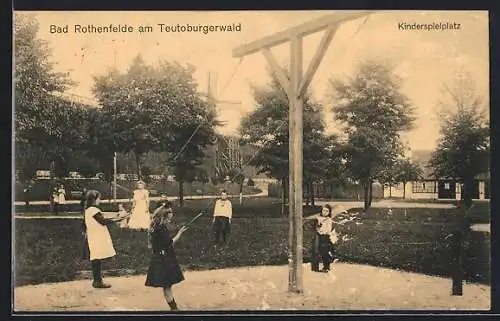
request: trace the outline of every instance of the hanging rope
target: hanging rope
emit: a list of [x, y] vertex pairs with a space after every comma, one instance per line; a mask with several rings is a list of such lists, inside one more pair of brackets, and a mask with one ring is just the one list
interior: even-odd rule
[[[353, 40], [359, 32], [364, 24], [366, 23], [369, 18], [369, 15], [365, 16], [355, 32], [347, 42], [347, 43], [340, 51], [337, 56], [337, 59], [341, 57], [352, 42]], [[314, 87], [321, 79], [321, 77], [317, 77], [314, 83], [311, 87]]]
[[203, 124], [201, 121], [188, 139], [184, 144], [180, 150], [172, 160], [174, 162], [181, 154], [185, 149], [187, 146], [191, 141], [195, 134], [196, 134]]
[[[270, 141], [270, 138], [269, 140], [265, 140], [262, 144], [262, 145], [257, 151], [248, 161], [244, 163], [241, 167], [229, 180], [231, 181], [243, 172], [243, 169], [251, 163], [259, 154]], [[280, 129], [286, 124], [289, 124], [285, 122], [282, 122], [274, 131], [275, 134], [279, 134]], [[200, 212], [203, 213], [208, 210], [212, 205], [213, 207], [213, 202], [209, 202], [205, 209]], [[274, 136], [276, 135], [272, 135], [270, 136]]]
[[235, 67], [229, 79], [224, 86], [221, 92], [224, 93], [227, 88], [229, 84], [230, 84], [234, 77], [240, 65], [241, 65], [244, 58], [244, 57], [245, 56], [241, 57], [238, 63]]
[[[185, 149], [189, 143], [190, 143], [194, 136], [198, 131], [204, 123], [208, 123], [207, 120], [203, 119], [193, 132], [186, 142], [185, 142], [180, 150], [173, 159], [172, 161], [175, 161], [181, 154]], [[238, 69], [242, 62], [244, 57], [241, 57], [239, 61], [233, 70], [230, 77], [226, 83], [222, 90], [222, 94], [225, 91], [233, 79]]]

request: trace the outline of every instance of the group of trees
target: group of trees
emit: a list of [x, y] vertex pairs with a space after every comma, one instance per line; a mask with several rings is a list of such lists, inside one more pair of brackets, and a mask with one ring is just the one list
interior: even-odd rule
[[[441, 104], [441, 131], [437, 149], [428, 165], [415, 163], [407, 156], [408, 149], [401, 137], [403, 133], [414, 129], [415, 109], [402, 91], [403, 82], [389, 63], [373, 60], [368, 60], [360, 63], [354, 77], [345, 79], [330, 79], [331, 99], [330, 107], [335, 119], [343, 125], [342, 135], [326, 135], [323, 115], [324, 107], [307, 95], [303, 102], [304, 112], [303, 154], [304, 188], [307, 200], [314, 199], [314, 183], [328, 182], [358, 184], [362, 186], [365, 210], [371, 206], [373, 182], [377, 181], [390, 188], [401, 182], [404, 188], [408, 182], [423, 179], [423, 165], [432, 169], [435, 176], [427, 178], [455, 180], [463, 185], [464, 199], [467, 206], [471, 204], [470, 186], [477, 174], [486, 173], [489, 168], [489, 127], [481, 108], [482, 104], [472, 85], [472, 76], [465, 77], [468, 87], [461, 84], [447, 92], [453, 99], [447, 104]], [[246, 142], [259, 146], [261, 152], [250, 162], [262, 172], [282, 181], [283, 211], [287, 196], [288, 183], [288, 98], [276, 79], [270, 71], [270, 82], [265, 86], [253, 88], [257, 108], [243, 119], [240, 132]]]
[[462, 185], [462, 204], [468, 209], [472, 204], [472, 191], [476, 176], [480, 174], [490, 173], [490, 132], [487, 104], [477, 92], [473, 78], [468, 71], [460, 70], [452, 88], [444, 84], [445, 98], [438, 102], [441, 124], [441, 133], [437, 148], [432, 155], [429, 166], [433, 169], [433, 176], [438, 177], [444, 177], [454, 179]]
[[[250, 164], [259, 168], [261, 172], [281, 181], [283, 190], [283, 212], [286, 199], [289, 169], [288, 164], [289, 152], [288, 99], [284, 91], [279, 84], [278, 80], [270, 74], [270, 83], [265, 86], [253, 86], [253, 94], [257, 106], [255, 110], [242, 119], [240, 129], [244, 144], [251, 144], [258, 147], [259, 151], [251, 161]], [[322, 112], [324, 107], [309, 97], [304, 101], [304, 143], [303, 147], [304, 163], [304, 180], [306, 189], [311, 192], [313, 183], [329, 176], [338, 177], [333, 172], [337, 166], [333, 166], [339, 155], [335, 154], [338, 150], [336, 137], [325, 135], [325, 126]]]
[[64, 93], [72, 84], [68, 74], [56, 73], [50, 61], [50, 47], [37, 37], [38, 27], [36, 20], [19, 14], [15, 20], [15, 123], [16, 167], [25, 179], [33, 177], [35, 170], [41, 166], [51, 166], [57, 176], [66, 177], [70, 168], [83, 172], [90, 168], [97, 168], [109, 178], [113, 171], [113, 152], [132, 153], [135, 157], [138, 176], [143, 179], [142, 157], [151, 151], [167, 154], [164, 167], [168, 167], [179, 183], [181, 198], [183, 182], [193, 180], [198, 174], [198, 165], [203, 161], [205, 148], [212, 143], [210, 139], [215, 133], [215, 127], [218, 123], [214, 109], [197, 89], [197, 85], [194, 79], [194, 67], [181, 65], [177, 63], [161, 62], [156, 66], [147, 66], [139, 55], [124, 74], [112, 68], [104, 75], [94, 77], [93, 92], [100, 107], [75, 103], [64, 97]]
[[[201, 164], [208, 146], [213, 144], [217, 120], [214, 106], [198, 92], [194, 76], [194, 67], [164, 61], [155, 66], [147, 65], [139, 55], [125, 73], [111, 68], [106, 74], [94, 78], [93, 92], [100, 108], [72, 102], [60, 95], [73, 84], [67, 74], [57, 73], [49, 60], [50, 51], [46, 43], [37, 38], [38, 25], [35, 20], [18, 15], [15, 20], [15, 119], [16, 167], [29, 179], [38, 166], [51, 166], [60, 177], [71, 168], [90, 173], [96, 167], [109, 178], [113, 169], [113, 152], [134, 154], [138, 177], [142, 177], [151, 170], [142, 166], [145, 153], [156, 152], [165, 155], [164, 164], [179, 182], [181, 200], [183, 182], [207, 176]], [[363, 189], [365, 208], [369, 208], [372, 200], [371, 188], [375, 180], [387, 186], [418, 180], [422, 175], [422, 169], [405, 157], [406, 148], [400, 135], [414, 128], [415, 109], [401, 90], [402, 80], [396, 76], [390, 64], [369, 60], [361, 63], [354, 77], [345, 79], [331, 79], [329, 83], [332, 93], [331, 105], [327, 106], [333, 113], [334, 119], [344, 125], [339, 135], [330, 135], [325, 132], [324, 106], [309, 95], [304, 99], [304, 188], [309, 199], [314, 200], [314, 184], [329, 181], [360, 184]], [[433, 168], [436, 177], [455, 179], [463, 184], [465, 199], [476, 175], [489, 169], [489, 124], [480, 109], [482, 103], [468, 81], [466, 86], [448, 89], [452, 101], [442, 104], [448, 108], [442, 115], [441, 139], [429, 165]], [[281, 181], [283, 190], [283, 211], [288, 187], [288, 155], [289, 151], [288, 100], [284, 90], [271, 73], [268, 85], [252, 87], [257, 108], [241, 120], [240, 132], [243, 144], [250, 144], [259, 150], [248, 162], [262, 172]], [[230, 173], [238, 183], [244, 179], [235, 168]]]
[[67, 166], [73, 149], [85, 144], [85, 122], [87, 110], [81, 105], [67, 102], [58, 95], [68, 88], [72, 83], [67, 74], [54, 72], [53, 64], [49, 61], [50, 53], [46, 43], [36, 37], [38, 26], [35, 20], [22, 16], [17, 16], [15, 23], [15, 41], [14, 45], [15, 59], [15, 132], [16, 166], [26, 177], [30, 177], [38, 164], [49, 166], [53, 165], [58, 173], [63, 172]]
[[143, 178], [142, 158], [148, 151], [163, 152], [169, 155], [165, 167], [169, 167], [179, 184], [179, 197], [183, 199], [183, 183], [193, 181], [198, 174], [198, 166], [202, 163], [206, 146], [211, 144], [210, 137], [215, 135], [215, 126], [219, 123], [216, 119], [215, 109], [210, 107], [208, 103], [197, 90], [197, 85], [193, 76], [195, 69], [191, 66], [183, 66], [177, 63], [161, 62], [157, 67], [147, 66], [139, 55], [132, 63], [127, 72], [122, 74], [115, 70], [110, 70], [106, 75], [95, 78], [94, 93], [101, 107], [98, 112], [95, 129], [94, 142], [105, 148], [119, 152], [132, 152], [135, 156], [138, 177]]
[[[400, 137], [400, 133], [411, 129], [414, 119], [414, 111], [407, 99], [400, 91], [401, 81], [396, 78], [389, 65], [373, 61], [368, 61], [361, 64], [356, 77], [345, 80], [333, 79], [329, 82], [334, 93], [331, 106], [335, 119], [345, 125], [344, 132], [346, 139], [341, 140], [339, 136], [325, 134], [324, 107], [307, 95], [304, 101], [304, 133], [303, 138], [304, 186], [308, 198], [314, 199], [312, 184], [326, 181], [349, 182], [358, 182], [364, 189], [365, 209], [371, 205], [371, 187], [375, 180], [386, 182], [391, 175], [391, 183], [406, 178], [408, 168], [403, 166], [404, 147]], [[257, 106], [256, 110], [243, 119], [241, 126], [241, 134], [249, 142], [262, 146], [259, 156], [253, 159], [252, 163], [266, 173], [282, 182], [284, 203], [288, 184], [288, 100], [283, 89], [271, 73], [271, 81], [267, 86], [254, 88], [254, 95]], [[396, 164], [401, 164], [399, 174], [393, 170]]]

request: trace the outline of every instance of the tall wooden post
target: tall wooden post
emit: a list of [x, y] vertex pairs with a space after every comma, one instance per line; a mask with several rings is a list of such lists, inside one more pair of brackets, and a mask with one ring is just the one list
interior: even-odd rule
[[463, 232], [457, 229], [453, 234], [452, 245], [452, 260], [454, 271], [453, 269], [452, 282], [452, 296], [463, 296], [463, 279], [464, 275], [463, 266]]
[[114, 168], [113, 185], [113, 197], [115, 204], [117, 201], [117, 154], [118, 153], [114, 152], [113, 166]]
[[[303, 293], [302, 271], [303, 259], [303, 196], [302, 192], [303, 172], [303, 101], [310, 83], [335, 33], [341, 23], [365, 16], [371, 12], [367, 11], [358, 11], [356, 12], [340, 12], [328, 15], [236, 48], [233, 51], [233, 57], [242, 57], [259, 51], [263, 54], [283, 89], [286, 91], [289, 102], [289, 222], [289, 281], [288, 292]], [[305, 36], [327, 29], [313, 57], [305, 74], [303, 72], [303, 59], [302, 55], [303, 47], [302, 41]], [[290, 75], [289, 78], [276, 61], [269, 49], [287, 42], [291, 42], [291, 52]]]
[[303, 62], [302, 55], [303, 50], [302, 41], [302, 37], [296, 36], [291, 39], [291, 62], [289, 96], [290, 105], [289, 116], [289, 135], [290, 139], [289, 158], [289, 166], [290, 180], [289, 193], [290, 237], [289, 244], [291, 256], [289, 258], [289, 292], [303, 292], [302, 272], [303, 256], [303, 243], [302, 239], [303, 233], [303, 203], [302, 199], [303, 195], [303, 174], [303, 105], [302, 97], [299, 93], [299, 87], [302, 80], [302, 66]]

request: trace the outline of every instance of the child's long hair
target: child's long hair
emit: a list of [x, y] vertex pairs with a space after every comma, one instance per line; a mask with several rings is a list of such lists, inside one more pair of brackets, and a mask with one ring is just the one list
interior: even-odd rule
[[151, 238], [153, 233], [158, 230], [164, 227], [168, 227], [169, 225], [168, 214], [172, 211], [172, 207], [170, 202], [167, 202], [164, 206], [164, 207], [158, 210], [157, 210], [152, 214], [150, 226], [148, 232], [148, 237], [150, 242], [151, 242]]
[[84, 208], [86, 209], [92, 206], [96, 206], [97, 204], [97, 200], [101, 195], [101, 193], [99, 191], [95, 190], [89, 190], [86, 192], [85, 199]]
[[329, 212], [327, 217], [330, 217], [331, 219], [332, 215], [332, 210], [333, 210], [331, 205], [330, 204], [326, 204], [322, 207], [328, 209]]

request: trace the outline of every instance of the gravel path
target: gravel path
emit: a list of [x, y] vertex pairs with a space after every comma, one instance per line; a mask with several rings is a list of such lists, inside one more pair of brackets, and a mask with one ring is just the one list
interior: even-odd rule
[[[323, 310], [359, 310], [372, 309], [383, 310], [390, 309], [419, 310], [423, 309], [470, 310], [490, 310], [490, 286], [474, 284], [464, 284], [464, 296], [451, 296], [451, 280], [447, 279], [362, 265], [337, 263], [332, 272], [327, 274], [310, 272], [310, 265], [304, 264], [304, 293], [300, 295], [287, 293], [288, 271], [286, 266], [270, 266], [202, 271], [185, 271], [186, 280], [173, 288], [180, 308], [184, 310], [280, 310], [284, 309]], [[15, 311], [164, 311], [169, 310], [163, 300], [161, 290], [144, 286], [145, 276], [141, 276], [106, 278], [107, 282], [113, 285], [112, 289], [98, 290], [92, 288], [89, 280], [67, 282], [18, 287], [14, 292]]]
[[[446, 209], [455, 208], [456, 206], [452, 204], [446, 203], [430, 203], [408, 202], [400, 202], [393, 200], [387, 200], [383, 199], [372, 203], [371, 207], [376, 208], [441, 208]], [[363, 202], [349, 201], [341, 201], [330, 200], [326, 201], [319, 201], [315, 202], [316, 205], [320, 205], [329, 204], [333, 206], [339, 206], [349, 208], [363, 208], [364, 204]]]

